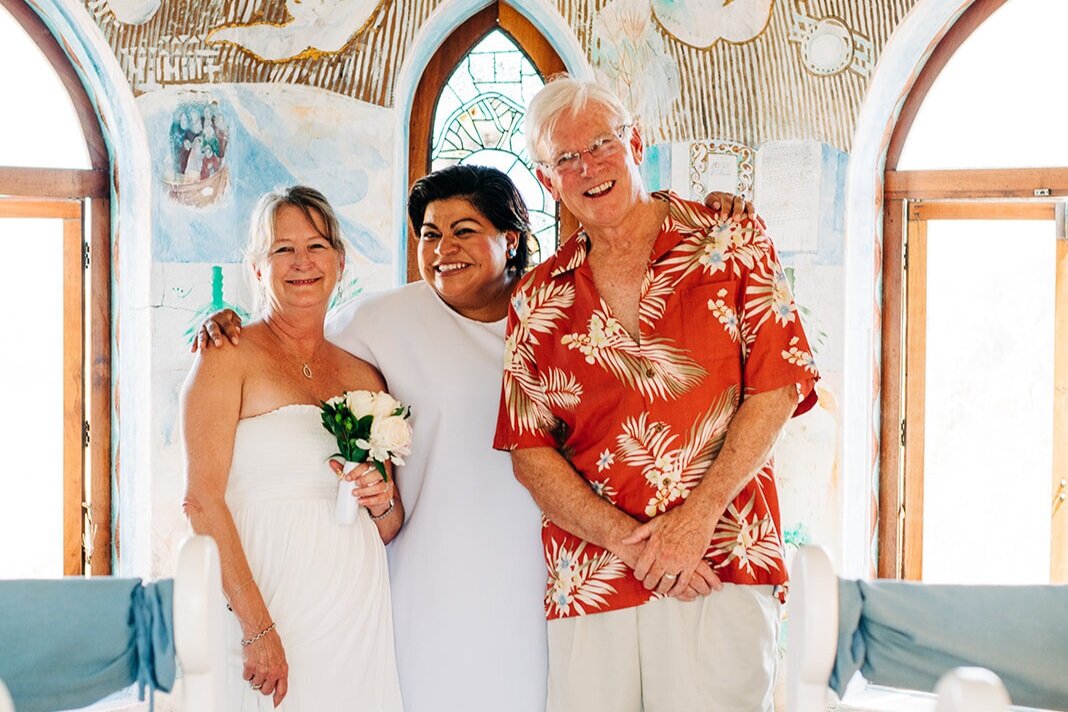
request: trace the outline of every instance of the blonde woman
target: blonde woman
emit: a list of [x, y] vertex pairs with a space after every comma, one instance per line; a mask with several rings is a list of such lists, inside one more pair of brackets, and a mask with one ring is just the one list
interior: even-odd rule
[[367, 466], [352, 473], [361, 507], [355, 526], [339, 526], [335, 519], [336, 478], [327, 460], [337, 447], [320, 422], [319, 402], [353, 389], [384, 390], [384, 382], [375, 368], [324, 340], [324, 321], [330, 298], [344, 267], [345, 257], [335, 214], [320, 192], [300, 186], [267, 193], [255, 207], [246, 258], [263, 298], [262, 318], [244, 327], [242, 347], [200, 350], [181, 397], [188, 486], [184, 506], [195, 532], [214, 536], [221, 554], [224, 591], [232, 611], [230, 658], [231, 678], [228, 709], [245, 711], [279, 709], [304, 712], [345, 709], [381, 712], [401, 709], [395, 661], [389, 588], [384, 545], [396, 535], [403, 521], [403, 506], [393, 484]]

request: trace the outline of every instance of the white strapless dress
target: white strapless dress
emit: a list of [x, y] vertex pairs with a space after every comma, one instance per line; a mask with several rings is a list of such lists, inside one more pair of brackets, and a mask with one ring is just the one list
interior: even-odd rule
[[[384, 545], [366, 509], [360, 508], [355, 525], [339, 526], [334, 519], [337, 479], [325, 461], [337, 449], [332, 436], [322, 427], [318, 405], [291, 405], [238, 422], [226, 498], [253, 575], [280, 633], [289, 668], [289, 689], [279, 709], [285, 712], [398, 712], [402, 709], [395, 659], [387, 565]], [[252, 690], [242, 676], [241, 628], [231, 614], [228, 628], [228, 710], [247, 712], [273, 712], [271, 698]]]

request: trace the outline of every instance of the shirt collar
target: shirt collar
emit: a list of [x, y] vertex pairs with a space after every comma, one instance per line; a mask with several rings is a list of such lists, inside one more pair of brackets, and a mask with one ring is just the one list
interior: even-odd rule
[[[554, 278], [578, 269], [585, 261], [589, 252], [590, 238], [582, 226], [560, 247], [552, 258], [555, 263], [549, 275]], [[652, 251], [652, 261], [654, 261], [676, 246], [681, 237], [668, 228], [673, 224], [679, 210], [685, 210], [685, 203], [672, 191], [656, 191], [651, 194], [654, 199], [667, 201], [669, 205], [669, 211]]]
[[585, 262], [589, 249], [589, 237], [581, 225], [578, 230], [562, 245], [553, 256], [554, 264], [550, 276], [554, 278], [575, 270]]

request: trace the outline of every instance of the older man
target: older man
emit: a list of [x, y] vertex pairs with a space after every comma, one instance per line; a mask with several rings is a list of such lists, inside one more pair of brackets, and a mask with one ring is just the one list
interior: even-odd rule
[[563, 78], [546, 85], [529, 107], [526, 130], [541, 182], [580, 219], [581, 229], [521, 283], [510, 308], [502, 400], [494, 447], [511, 450], [516, 477], [528, 488], [544, 512], [543, 540], [548, 568], [549, 712], [754, 711], [771, 710], [780, 591], [787, 579], [770, 451], [786, 420], [815, 404], [813, 387], [818, 376], [783, 272], [760, 220], [726, 218], [671, 193], [647, 193], [638, 174], [644, 146], [632, 117], [616, 96], [594, 84]]

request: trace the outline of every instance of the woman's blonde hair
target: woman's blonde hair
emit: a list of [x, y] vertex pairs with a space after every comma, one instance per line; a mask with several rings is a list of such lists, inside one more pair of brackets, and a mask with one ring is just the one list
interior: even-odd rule
[[[244, 259], [248, 272], [254, 300], [253, 315], [260, 315], [266, 307], [267, 298], [265, 285], [255, 275], [263, 264], [275, 239], [275, 219], [280, 206], [291, 205], [301, 210], [312, 225], [316, 225], [315, 214], [322, 218], [325, 228], [323, 236], [340, 255], [346, 253], [346, 244], [341, 235], [339, 221], [334, 210], [324, 195], [314, 188], [298, 185], [287, 187], [280, 187], [266, 193], [260, 198], [250, 218], [248, 238], [244, 251]], [[340, 284], [343, 275], [339, 271], [338, 279]]]
[[592, 81], [579, 80], [562, 73], [552, 77], [544, 87], [537, 92], [528, 106], [524, 122], [524, 131], [527, 143], [527, 150], [533, 160], [544, 164], [552, 160], [553, 156], [549, 155], [549, 137], [559, 120], [574, 115], [591, 103], [602, 105], [617, 125], [634, 125], [634, 119], [632, 114], [614, 92], [602, 85]]

